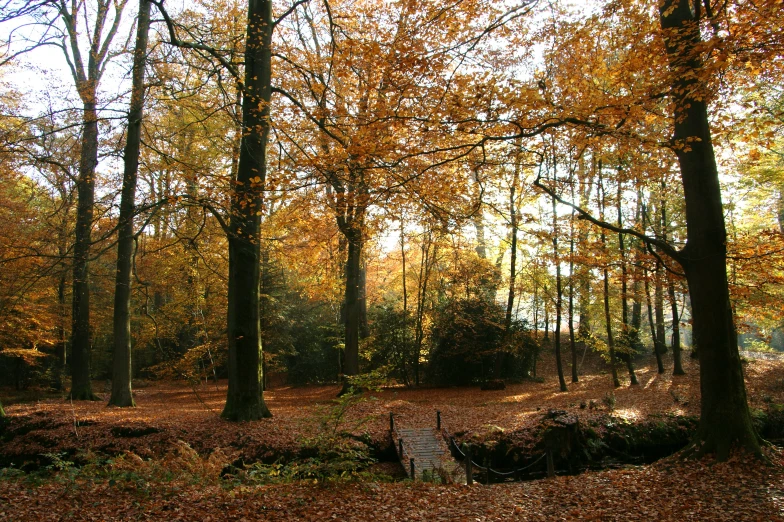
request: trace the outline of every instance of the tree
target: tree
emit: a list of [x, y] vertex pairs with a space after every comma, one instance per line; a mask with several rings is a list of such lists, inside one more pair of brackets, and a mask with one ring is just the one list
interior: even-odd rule
[[70, 68], [83, 107], [82, 135], [77, 186], [77, 207], [73, 255], [72, 345], [72, 383], [69, 396], [75, 400], [97, 400], [92, 391], [90, 369], [91, 339], [89, 268], [94, 209], [96, 168], [98, 161], [99, 131], [98, 126], [97, 89], [110, 55], [110, 46], [120, 24], [121, 16], [127, 0], [111, 2], [107, 0], [97, 0], [94, 20], [91, 28], [85, 28], [90, 35], [88, 57], [84, 58], [80, 47], [79, 26], [81, 18], [88, 19], [86, 4], [73, 2], [70, 7], [61, 0], [56, 8], [64, 26], [68, 43], [62, 42], [61, 47]]
[[228, 335], [229, 345], [229, 386], [227, 400], [222, 415], [226, 419], [237, 421], [253, 420], [272, 416], [263, 399], [262, 353], [259, 308], [260, 270], [260, 230], [263, 190], [266, 177], [267, 147], [270, 125], [271, 79], [271, 47], [273, 24], [271, 0], [249, 0], [245, 55], [245, 76], [242, 109], [242, 140], [235, 187], [232, 196], [229, 229]]
[[[229, 259], [227, 328], [229, 353], [228, 369], [229, 383], [227, 398], [222, 417], [234, 421], [255, 420], [272, 416], [263, 399], [263, 376], [259, 292], [260, 288], [261, 244], [260, 229], [267, 170], [267, 149], [270, 127], [272, 84], [272, 71], [271, 48], [273, 31], [282, 18], [274, 21], [272, 14], [272, 2], [268, 0], [248, 0], [243, 81], [234, 64], [219, 51], [202, 43], [179, 40], [176, 35], [174, 24], [160, 1], [155, 3], [166, 20], [172, 45], [206, 53], [230, 71], [242, 92], [242, 135], [235, 179], [232, 183], [229, 221], [225, 221], [211, 206], [214, 216], [221, 221], [228, 238]], [[296, 2], [282, 17], [291, 14], [301, 2]]]
[[[664, 44], [660, 56], [666, 59], [670, 75], [663, 79], [672, 110], [670, 147], [678, 161], [685, 205], [687, 237], [685, 246], [680, 249], [663, 239], [646, 236], [636, 229], [622, 229], [602, 219], [597, 219], [584, 209], [575, 208], [582, 217], [604, 229], [637, 237], [654, 249], [676, 261], [683, 268], [692, 304], [694, 341], [700, 349], [700, 379], [702, 396], [700, 424], [689, 453], [699, 455], [714, 452], [719, 460], [725, 460], [733, 446], [739, 446], [755, 454], [760, 454], [759, 441], [751, 422], [739, 354], [726, 270], [726, 233], [719, 180], [708, 115], [709, 86], [715, 69], [705, 66], [704, 53], [709, 47], [702, 40], [700, 32], [702, 22], [714, 23], [716, 14], [709, 4], [687, 0], [665, 0], [659, 7], [659, 23]], [[644, 10], [634, 11], [636, 4], [628, 4], [628, 14], [645, 18]], [[654, 103], [661, 97], [649, 95], [632, 103]], [[631, 124], [622, 118], [616, 129]], [[552, 195], [555, 191], [539, 183], [542, 189]], [[640, 135], [631, 131], [631, 135], [638, 139]]]
[[696, 454], [715, 453], [720, 460], [726, 459], [733, 446], [737, 445], [755, 454], [760, 454], [759, 441], [752, 424], [748, 406], [727, 279], [726, 264], [726, 234], [717, 166], [714, 153], [704, 89], [706, 80], [700, 57], [702, 10], [687, 0], [665, 0], [660, 8], [660, 18], [672, 75], [672, 89], [670, 93], [674, 108], [673, 147], [679, 163], [684, 191], [688, 240], [685, 247], [679, 252], [670, 252], [684, 269], [692, 304], [694, 337], [700, 352], [701, 417], [693, 448]]
[[134, 406], [131, 384], [132, 377], [131, 354], [131, 274], [134, 243], [134, 216], [141, 138], [141, 131], [144, 101], [144, 80], [151, 5], [148, 0], [140, 0], [137, 21], [136, 44], [133, 59], [132, 88], [125, 149], [124, 154], [124, 171], [118, 225], [118, 243], [117, 266], [114, 301], [114, 351], [113, 358], [112, 391], [108, 404], [121, 407]]

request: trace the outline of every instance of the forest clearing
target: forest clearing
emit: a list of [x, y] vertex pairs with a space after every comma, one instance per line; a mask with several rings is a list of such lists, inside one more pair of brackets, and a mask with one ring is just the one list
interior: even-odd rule
[[[0, 460], [6, 468], [0, 481], [1, 514], [8, 520], [324, 520], [542, 520], [635, 520], [644, 515], [659, 520], [784, 520], [784, 476], [779, 472], [784, 461], [780, 446], [767, 447], [768, 465], [740, 452], [724, 463], [684, 460], [676, 455], [648, 464], [603, 463], [605, 469], [522, 482], [445, 484], [436, 476], [425, 482], [408, 480], [394, 450], [390, 452], [389, 413], [393, 411], [400, 426], [433, 426], [437, 410], [447, 431], [461, 441], [491, 447], [504, 438], [526, 448], [547, 411], [560, 409], [576, 416], [582, 426], [634, 425], [695, 416], [699, 411], [699, 386], [695, 364], [687, 361], [687, 376], [658, 375], [653, 357], [638, 362], [639, 385], [614, 388], [603, 360], [587, 357], [585, 376], [565, 393], [558, 391], [554, 364], [542, 364], [543, 383], [531, 381], [485, 392], [476, 387], [414, 390], [394, 386], [370, 392], [349, 407], [336, 432], [337, 437], [366, 435], [369, 447], [346, 476], [322, 474], [326, 469], [310, 468], [311, 476], [287, 474], [295, 463], [305, 461], [326, 428], [321, 424], [335, 406], [340, 385], [272, 388], [264, 393], [274, 417], [253, 423], [230, 423], [219, 416], [225, 397], [225, 383], [151, 383], [136, 387], [136, 409], [113, 408], [98, 402], [70, 403], [59, 398], [14, 404], [7, 409], [10, 421], [3, 430]], [[774, 429], [780, 445], [784, 431], [784, 361], [750, 360], [745, 365], [751, 406], [758, 420], [778, 415]], [[510, 464], [514, 448], [505, 449]], [[271, 466], [254, 467], [261, 460]], [[11, 472], [26, 467], [27, 474]]]

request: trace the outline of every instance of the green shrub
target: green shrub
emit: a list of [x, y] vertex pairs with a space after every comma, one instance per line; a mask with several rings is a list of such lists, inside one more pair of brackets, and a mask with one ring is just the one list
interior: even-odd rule
[[[529, 377], [535, 359], [538, 355], [539, 348], [538, 344], [522, 322], [514, 322], [508, 333], [504, 327], [505, 310], [499, 304], [475, 298], [449, 301], [439, 313], [434, 328], [434, 339], [428, 369], [429, 380], [438, 385], [466, 385], [485, 381], [492, 377], [517, 380]], [[498, 357], [503, 357], [500, 375], [494, 376], [494, 367]]]

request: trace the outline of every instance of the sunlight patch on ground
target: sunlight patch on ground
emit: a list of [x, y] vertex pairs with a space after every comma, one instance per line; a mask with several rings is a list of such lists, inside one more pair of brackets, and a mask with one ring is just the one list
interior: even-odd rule
[[639, 411], [635, 408], [628, 408], [626, 409], [617, 409], [613, 412], [613, 416], [619, 418], [623, 419], [630, 422], [636, 421], [639, 417]]
[[524, 393], [526, 394], [513, 395], [504, 397], [498, 402], [503, 403], [514, 403], [526, 401], [532, 397], [532, 393]]

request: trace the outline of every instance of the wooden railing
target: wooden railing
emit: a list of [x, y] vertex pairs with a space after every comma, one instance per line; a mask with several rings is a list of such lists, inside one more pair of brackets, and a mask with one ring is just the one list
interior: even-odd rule
[[[403, 437], [397, 429], [394, 419], [394, 413], [390, 412], [389, 416], [390, 422], [390, 434], [393, 444], [395, 436], [397, 436], [398, 444], [396, 450], [398, 457], [403, 464], [404, 462], [404, 456], [405, 450]], [[412, 480], [415, 480], [416, 475], [415, 473], [416, 469], [414, 457], [410, 456], [409, 455], [410, 476]]]

